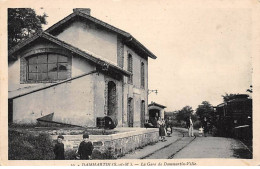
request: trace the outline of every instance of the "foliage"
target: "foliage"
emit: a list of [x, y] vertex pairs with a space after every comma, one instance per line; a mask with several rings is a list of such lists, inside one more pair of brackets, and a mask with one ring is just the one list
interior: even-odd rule
[[9, 130], [8, 137], [8, 156], [9, 160], [49, 160], [54, 159], [53, 148], [52, 140], [51, 139], [48, 134], [45, 134], [33, 135], [29, 133], [22, 133], [15, 131]]
[[72, 149], [68, 149], [70, 150], [66, 150], [64, 153], [66, 161], [67, 160], [76, 160], [76, 155], [77, 157], [76, 150]]
[[195, 129], [199, 129], [202, 125], [200, 120], [196, 120], [194, 121], [193, 122], [193, 128]]
[[225, 95], [222, 95], [224, 103], [225, 102], [226, 102], [234, 98], [234, 96], [239, 95], [237, 94], [229, 94], [225, 93]]
[[196, 114], [201, 121], [202, 121], [204, 117], [207, 117], [208, 120], [212, 115], [214, 113], [214, 109], [212, 105], [207, 101], [203, 101], [198, 107], [196, 110]]
[[168, 112], [165, 111], [164, 115], [164, 119], [170, 119], [171, 120], [176, 119], [176, 114], [177, 116], [178, 111]]
[[32, 36], [35, 32], [42, 30], [42, 24], [47, 24], [46, 17], [48, 17], [45, 13], [42, 15], [38, 15], [36, 14], [34, 9], [28, 8], [8, 8], [8, 49], [10, 49], [16, 45], [20, 41]]
[[189, 118], [189, 116], [192, 116], [192, 120], [194, 117], [192, 107], [188, 106], [183, 107], [181, 110], [179, 110], [176, 116], [176, 118], [178, 122], [182, 121], [186, 121], [187, 118]]
[[93, 150], [91, 158], [95, 160], [96, 159], [116, 159], [116, 154], [112, 151], [112, 147], [102, 147], [99, 149], [95, 149]]
[[[116, 159], [116, 154], [113, 152], [111, 147], [99, 147], [98, 149], [96, 148], [95, 147], [90, 158], [91, 159], [95, 160], [100, 159]], [[65, 159], [68, 160], [75, 160], [77, 159], [77, 155], [76, 150], [66, 150], [65, 153]]]
[[191, 115], [192, 121], [193, 119], [194, 128], [198, 129], [200, 126], [200, 121], [198, 121], [198, 119], [191, 106], [186, 106], [181, 109], [181, 110], [170, 112], [165, 112], [165, 119], [170, 119], [168, 123], [172, 126], [175, 127], [179, 127], [186, 128], [186, 121]]
[[179, 122], [176, 120], [175, 119], [172, 123], [173, 128], [174, 127], [177, 127], [186, 128], [186, 122], [185, 121], [181, 121]]

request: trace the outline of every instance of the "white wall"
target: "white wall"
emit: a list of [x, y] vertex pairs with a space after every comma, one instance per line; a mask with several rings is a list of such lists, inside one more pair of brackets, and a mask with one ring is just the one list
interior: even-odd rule
[[20, 58], [17, 59], [19, 60], [13, 61], [8, 63], [8, 91], [11, 91], [16, 90], [21, 87], [23, 86], [21, 85], [20, 84]]
[[[132, 55], [133, 59], [133, 84], [128, 84], [127, 79], [128, 78], [124, 77], [124, 108], [123, 112], [125, 121], [124, 126], [128, 126], [127, 121], [127, 99], [128, 97], [132, 97], [134, 102], [134, 127], [140, 127], [141, 123], [141, 101], [144, 100], [145, 102], [145, 112], [146, 120], [148, 117], [148, 97], [147, 93], [148, 87], [148, 61], [140, 56], [131, 49], [128, 46], [124, 45], [124, 69], [127, 70], [127, 68], [128, 62], [127, 64], [128, 53], [129, 51]], [[145, 67], [145, 89], [141, 88], [141, 62], [143, 62]]]
[[106, 90], [106, 86], [109, 81], [111, 81], [115, 82], [116, 86], [117, 104], [117, 113], [118, 127], [122, 127], [122, 100], [123, 102], [122, 95], [122, 82], [114, 79], [105, 75], [101, 74], [97, 75], [97, 73], [94, 78], [94, 91], [95, 89], [94, 98], [94, 105], [95, 119], [96, 121], [96, 117], [102, 117], [106, 116], [107, 111], [106, 113], [105, 105], [107, 104], [105, 98], [108, 96], [104, 93], [108, 92]]
[[[54, 112], [54, 121], [71, 124], [78, 125], [86, 125], [95, 126], [95, 121], [93, 120], [95, 115], [94, 110], [94, 92], [93, 88], [94, 84], [93, 73], [92, 75], [88, 75], [70, 82], [65, 83], [21, 97], [14, 99], [13, 104], [13, 119], [15, 123], [35, 123], [37, 118], [47, 115]], [[9, 90], [13, 90], [24, 87], [36, 86], [43, 85], [42, 83], [32, 84], [20, 84], [20, 59], [19, 59], [13, 63], [9, 63]], [[85, 59], [81, 57], [77, 56], [72, 56], [72, 77], [73, 77], [87, 73], [95, 70], [95, 66], [91, 64]], [[46, 45], [35, 45], [29, 50], [39, 48], [46, 47]]]
[[94, 115], [93, 110], [93, 81], [92, 74], [73, 81], [70, 83], [66, 83], [50, 88], [21, 97], [14, 99], [13, 106], [13, 123], [35, 123], [37, 118], [47, 115], [54, 112], [54, 121], [71, 124], [78, 125], [85, 125], [94, 126], [93, 115]]
[[117, 65], [117, 36], [115, 33], [109, 32], [103, 29], [99, 28], [97, 28], [94, 24], [89, 22], [85, 23], [79, 21], [75, 21], [67, 28], [61, 33], [57, 35], [58, 38], [74, 46], [75, 46], [84, 51], [89, 51], [109, 60], [110, 61]]

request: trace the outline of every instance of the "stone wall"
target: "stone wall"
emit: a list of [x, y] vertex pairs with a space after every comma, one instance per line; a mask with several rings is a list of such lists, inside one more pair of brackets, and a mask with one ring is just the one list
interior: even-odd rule
[[[90, 135], [90, 142], [91, 140], [94, 146], [94, 151], [98, 151], [101, 155], [103, 151], [109, 151], [112, 155], [113, 153], [114, 158], [125, 155], [125, 154], [134, 150], [145, 146], [151, 144], [155, 143], [159, 141], [159, 132], [157, 128], [148, 128], [150, 129], [142, 128], [119, 128], [119, 133], [108, 135]], [[82, 135], [64, 135], [64, 140], [65, 150], [75, 150], [75, 153], [80, 143], [83, 139], [82, 140]], [[55, 140], [57, 137], [57, 135], [51, 135], [52, 139]]]

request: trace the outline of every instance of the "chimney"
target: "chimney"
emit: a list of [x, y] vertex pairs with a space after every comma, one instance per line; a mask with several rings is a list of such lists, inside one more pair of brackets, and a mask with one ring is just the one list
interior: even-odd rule
[[91, 9], [89, 8], [74, 8], [73, 11], [74, 13], [79, 12], [83, 13], [87, 15], [90, 15]]

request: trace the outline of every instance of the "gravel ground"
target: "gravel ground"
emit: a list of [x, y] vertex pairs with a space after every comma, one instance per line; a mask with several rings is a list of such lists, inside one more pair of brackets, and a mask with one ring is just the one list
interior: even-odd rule
[[[183, 134], [179, 132], [175, 131], [174, 131], [171, 136], [172, 137], [166, 137], [167, 141], [164, 142], [160, 141], [152, 145], [150, 145], [146, 146], [141, 149], [138, 149], [132, 152], [130, 152], [124, 156], [117, 159], [144, 159], [153, 154], [157, 151], [161, 151], [159, 150], [166, 148], [170, 145], [175, 143], [177, 141], [183, 137]], [[162, 156], [161, 155], [159, 159], [166, 159]]]
[[217, 137], [197, 137], [194, 141], [189, 144], [183, 149], [179, 152], [173, 157], [174, 159], [183, 158], [250, 158], [250, 152], [244, 144], [243, 144], [238, 140], [236, 140], [231, 138]]

